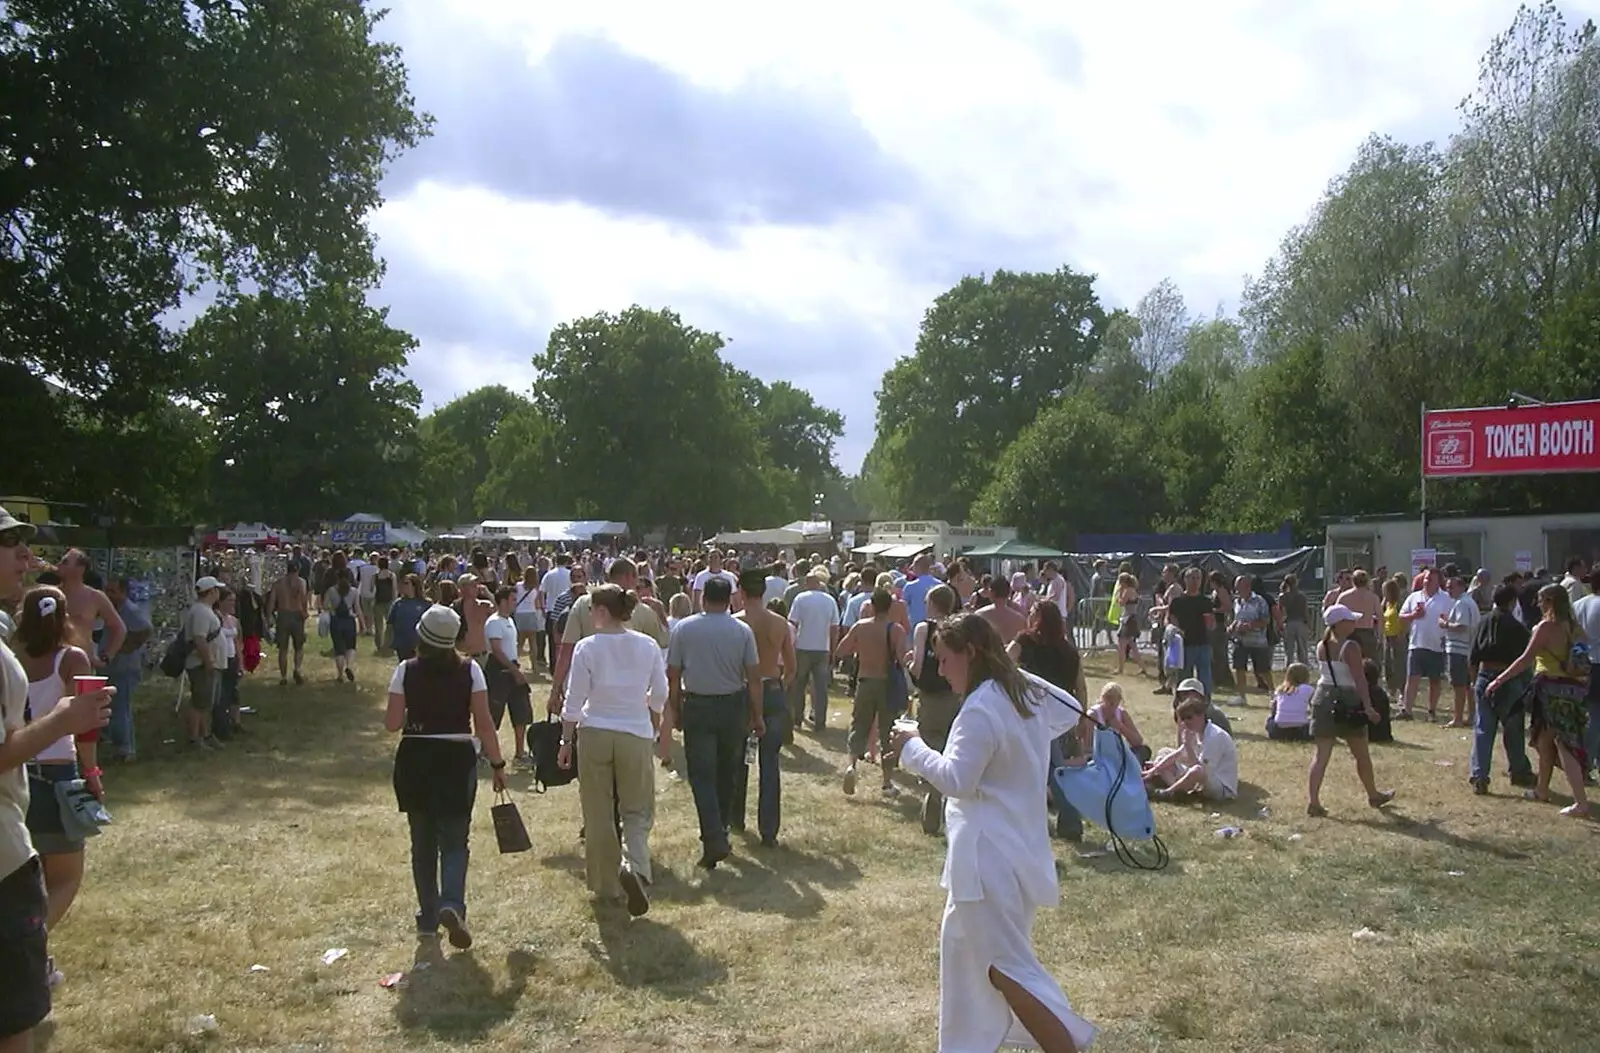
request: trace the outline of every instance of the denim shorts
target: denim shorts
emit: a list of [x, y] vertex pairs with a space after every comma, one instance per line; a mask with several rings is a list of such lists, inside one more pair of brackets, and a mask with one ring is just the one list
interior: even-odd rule
[[79, 777], [76, 763], [47, 763], [27, 765], [29, 800], [26, 824], [36, 851], [41, 855], [72, 854], [83, 850], [84, 840], [73, 838], [67, 833], [61, 814], [61, 804], [55, 788], [58, 783], [73, 781]]
[[1446, 675], [1446, 661], [1444, 652], [1417, 648], [1411, 648], [1408, 653], [1407, 676], [1427, 680], [1443, 680]]
[[1469, 658], [1467, 654], [1452, 653], [1447, 654], [1448, 674], [1450, 684], [1455, 687], [1468, 686], [1472, 681]]

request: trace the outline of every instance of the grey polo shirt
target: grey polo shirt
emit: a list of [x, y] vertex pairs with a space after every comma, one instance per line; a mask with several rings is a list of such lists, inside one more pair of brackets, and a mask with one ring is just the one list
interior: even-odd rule
[[682, 687], [686, 693], [704, 695], [725, 695], [744, 692], [747, 688], [747, 669], [760, 664], [754, 635], [748, 625], [725, 612], [698, 614], [682, 620], [671, 632], [667, 665], [680, 670]]

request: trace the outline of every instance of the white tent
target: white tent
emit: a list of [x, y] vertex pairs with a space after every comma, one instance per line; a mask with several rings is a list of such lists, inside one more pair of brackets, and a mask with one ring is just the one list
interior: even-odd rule
[[625, 522], [607, 521], [531, 521], [485, 520], [472, 528], [469, 536], [476, 539], [502, 538], [520, 541], [543, 542], [589, 542], [598, 536], [619, 536], [628, 534], [628, 526]]
[[832, 524], [827, 521], [796, 521], [782, 527], [760, 530], [722, 532], [712, 539], [712, 543], [722, 545], [749, 545], [790, 546], [828, 543], [832, 537]]

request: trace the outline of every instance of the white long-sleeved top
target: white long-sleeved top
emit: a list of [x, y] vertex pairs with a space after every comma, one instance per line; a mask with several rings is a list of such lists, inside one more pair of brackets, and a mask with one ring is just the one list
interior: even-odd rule
[[618, 632], [599, 632], [578, 642], [573, 650], [562, 718], [586, 727], [611, 730], [654, 740], [655, 732], [650, 713], [661, 713], [667, 700], [668, 688], [663, 655], [654, 638], [631, 629]]
[[947, 856], [941, 884], [956, 902], [983, 899], [981, 872], [1000, 863], [1015, 873], [1025, 897], [1036, 906], [1054, 906], [1059, 900], [1058, 883], [1050, 840], [1043, 787], [1048, 773], [1050, 743], [1078, 723], [1079, 711], [1042, 692], [1032, 717], [1023, 718], [1003, 691], [993, 680], [982, 683], [966, 697], [952, 728], [943, 755], [914, 738], [902, 750], [901, 767], [927, 780], [947, 798]]

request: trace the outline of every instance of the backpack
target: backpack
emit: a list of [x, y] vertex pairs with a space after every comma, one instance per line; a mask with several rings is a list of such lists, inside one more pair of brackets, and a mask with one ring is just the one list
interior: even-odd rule
[[184, 629], [180, 626], [177, 634], [165, 650], [159, 663], [159, 669], [164, 675], [175, 679], [183, 676], [189, 651], [188, 641]]

